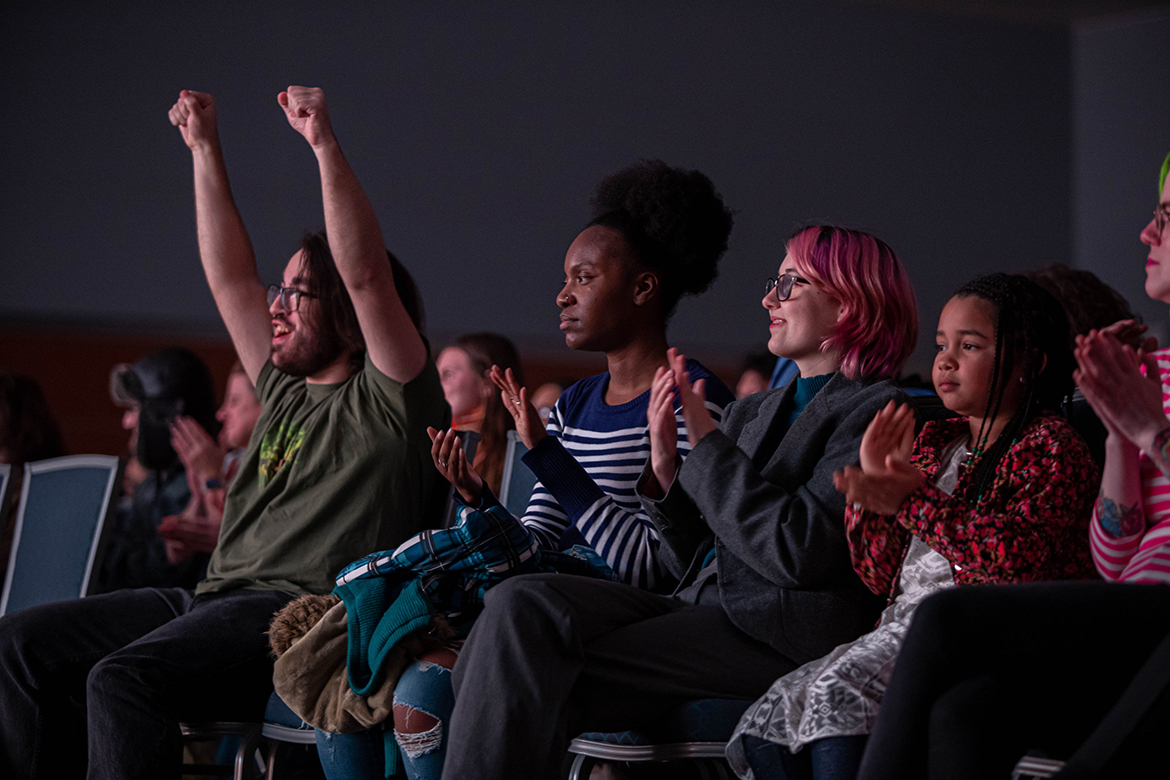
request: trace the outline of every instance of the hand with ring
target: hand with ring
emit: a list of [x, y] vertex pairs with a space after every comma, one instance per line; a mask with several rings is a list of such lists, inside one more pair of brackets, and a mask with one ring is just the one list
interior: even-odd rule
[[511, 369], [502, 372], [498, 366], [493, 365], [488, 376], [500, 390], [503, 403], [513, 416], [516, 430], [522, 442], [530, 450], [547, 436], [539, 411], [530, 403], [528, 391], [517, 382]]
[[428, 427], [427, 432], [432, 442], [431, 452], [433, 461], [438, 470], [456, 489], [467, 504], [473, 506], [479, 504], [484, 482], [468, 461], [460, 439], [455, 430], [440, 431], [432, 427]]

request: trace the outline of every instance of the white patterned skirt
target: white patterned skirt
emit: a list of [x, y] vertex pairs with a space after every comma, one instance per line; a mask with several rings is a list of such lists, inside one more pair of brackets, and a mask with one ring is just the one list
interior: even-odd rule
[[850, 643], [840, 645], [825, 657], [809, 662], [777, 680], [763, 696], [749, 707], [740, 720], [728, 746], [727, 754], [732, 767], [740, 777], [750, 778], [752, 773], [745, 760], [742, 737], [748, 735], [784, 745], [795, 753], [808, 743], [824, 738], [870, 734], [875, 723], [879, 708], [915, 609], [927, 596], [955, 584], [948, 560], [914, 536], [905, 557], [899, 582], [901, 592], [883, 612], [877, 628]]

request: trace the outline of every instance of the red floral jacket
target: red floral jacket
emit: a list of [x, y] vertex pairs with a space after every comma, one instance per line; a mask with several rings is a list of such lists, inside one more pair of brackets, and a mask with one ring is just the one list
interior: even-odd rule
[[926, 475], [926, 484], [908, 497], [896, 515], [881, 515], [848, 506], [845, 517], [847, 537], [854, 569], [871, 590], [878, 595], [892, 595], [911, 536], [916, 535], [949, 561], [957, 584], [1001, 584], [1027, 581], [1094, 578], [1095, 574], [1088, 542], [1088, 523], [1099, 486], [1099, 473], [1084, 441], [1061, 416], [1044, 412], [1033, 419], [1004, 456], [981, 500], [973, 506], [962, 496], [974, 472], [973, 463], [961, 466], [954, 494], [950, 496], [934, 486], [945, 449], [968, 428], [967, 417], [927, 422], [914, 444], [911, 462]]

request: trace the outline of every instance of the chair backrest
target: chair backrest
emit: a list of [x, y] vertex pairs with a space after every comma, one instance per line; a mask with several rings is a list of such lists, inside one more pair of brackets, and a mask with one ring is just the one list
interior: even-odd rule
[[79, 455], [26, 463], [11, 552], [0, 603], [0, 615], [36, 605], [88, 595], [92, 574], [98, 562], [110, 510], [118, 492], [121, 464], [115, 456]]
[[7, 517], [10, 505], [10, 495], [12, 487], [11, 470], [11, 465], [7, 464], [0, 464], [0, 534], [6, 530]]
[[522, 455], [528, 451], [520, 440], [519, 435], [515, 430], [508, 430], [507, 435], [507, 444], [499, 499], [501, 504], [515, 517], [522, 517], [526, 511], [534, 486], [538, 480], [534, 473], [522, 462]]

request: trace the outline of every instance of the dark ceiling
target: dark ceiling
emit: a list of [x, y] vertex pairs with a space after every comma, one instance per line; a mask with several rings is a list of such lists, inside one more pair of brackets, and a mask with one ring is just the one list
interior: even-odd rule
[[1049, 25], [1066, 25], [1119, 14], [1140, 13], [1156, 9], [1170, 10], [1170, 3], [1165, 0], [857, 0], [865, 3], [905, 7], [926, 10], [1007, 19], [1015, 21]]

